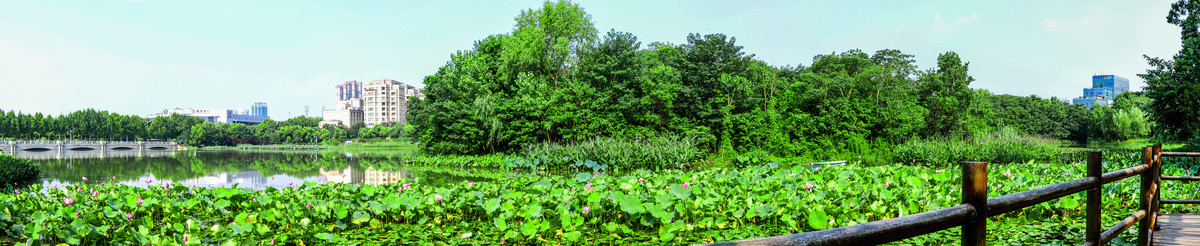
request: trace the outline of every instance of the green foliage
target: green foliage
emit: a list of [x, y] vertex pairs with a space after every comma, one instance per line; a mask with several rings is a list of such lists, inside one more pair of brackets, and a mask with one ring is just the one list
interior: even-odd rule
[[[86, 109], [57, 117], [49, 116], [44, 116], [40, 113], [30, 115], [11, 111], [0, 111], [0, 137], [20, 139], [55, 139], [60, 140], [69, 138], [87, 140], [138, 140], [159, 137], [155, 132], [172, 133], [158, 129], [147, 129], [148, 125], [161, 127], [165, 124], [149, 124], [139, 116], [133, 115], [124, 115], [91, 109]], [[189, 119], [172, 118], [176, 120], [193, 120]]]
[[40, 171], [31, 161], [24, 159], [6, 155], [0, 152], [0, 184], [9, 184], [19, 182], [25, 182], [38, 178]]
[[1022, 163], [1032, 161], [1039, 161], [1054, 160], [1063, 153], [1056, 142], [1048, 139], [1020, 134], [1015, 129], [1006, 127], [994, 132], [978, 134], [968, 138], [956, 137], [937, 137], [921, 140], [914, 140], [897, 147], [894, 154], [893, 161], [900, 163], [923, 163], [928, 165], [941, 166], [953, 165], [963, 161], [980, 161], [992, 163]]
[[[191, 188], [179, 183], [145, 188], [110, 184], [85, 184], [28, 193], [46, 188], [36, 184], [16, 192], [1, 192], [0, 224], [7, 242], [98, 244], [182, 244], [185, 235], [189, 243], [269, 244], [270, 240], [287, 244], [319, 244], [392, 243], [437, 241], [453, 244], [571, 244], [575, 242], [600, 242], [624, 244], [698, 243], [790, 234], [851, 225], [929, 211], [959, 204], [960, 175], [956, 168], [933, 168], [918, 166], [837, 166], [816, 171], [806, 166], [754, 166], [738, 169], [636, 171], [620, 175], [560, 176], [498, 175], [495, 181], [432, 183], [420, 177], [405, 184], [361, 185], [308, 182], [292, 188], [256, 190], [237, 188]], [[1011, 244], [1076, 244], [1082, 241], [1082, 196], [1073, 195], [989, 219], [989, 241]], [[1083, 165], [1029, 163], [1019, 167], [992, 164], [988, 179], [990, 198], [1084, 177]], [[1137, 182], [1115, 182], [1103, 188], [1105, 224], [1122, 219], [1136, 204]], [[953, 229], [900, 242], [904, 244], [939, 245], [958, 242]], [[1134, 166], [1135, 159], [1107, 154], [1105, 171]], [[1164, 196], [1197, 189], [1193, 182], [1163, 187]], [[1182, 165], [1165, 165], [1164, 175], [1187, 175], [1195, 173]], [[1186, 207], [1163, 207], [1164, 212], [1195, 212]]]
[[938, 56], [938, 70], [920, 74], [920, 91], [921, 101], [929, 111], [926, 120], [926, 136], [946, 136], [965, 133], [965, 127], [962, 123], [967, 116], [967, 110], [971, 104], [971, 92], [968, 86], [975, 79], [967, 74], [969, 62], [962, 62], [957, 54], [953, 52], [948, 52]]
[[1145, 74], [1138, 74], [1146, 83], [1146, 96], [1150, 98], [1149, 111], [1151, 118], [1165, 138], [1180, 140], [1186, 139], [1196, 134], [1200, 126], [1200, 99], [1200, 65], [1200, 39], [1197, 32], [1200, 20], [1196, 13], [1200, 11], [1200, 5], [1190, 0], [1180, 0], [1173, 4], [1167, 18], [1167, 22], [1181, 27], [1181, 49], [1172, 59], [1152, 58], [1148, 56], [1144, 56], [1152, 68], [1147, 70]]
[[[864, 153], [874, 146], [901, 144], [914, 137], [965, 134], [1004, 126], [986, 115], [1003, 106], [975, 102], [969, 86], [968, 64], [951, 51], [941, 55], [936, 69], [920, 71], [912, 57], [897, 50], [880, 50], [871, 55], [858, 50], [816, 56], [811, 67], [772, 67], [744, 52], [734, 38], [721, 34], [689, 34], [683, 44], [650, 43], [645, 49], [633, 34], [611, 30], [598, 40], [589, 16], [573, 2], [547, 2], [541, 9], [522, 11], [511, 33], [492, 35], [476, 42], [473, 48], [452, 54], [449, 62], [436, 73], [425, 78], [426, 98], [410, 105], [410, 117], [416, 126], [412, 134], [424, 151], [434, 154], [462, 154], [517, 153], [525, 146], [547, 143], [583, 141], [594, 138], [638, 139], [673, 135], [691, 137], [702, 151], [729, 153], [764, 150], [779, 156], [831, 157], [829, 153], [815, 150], [832, 148]], [[1085, 115], [1061, 104], [1035, 111], [1052, 117], [1036, 122], [1045, 126], [1020, 128], [1043, 136], [1066, 137], [1081, 131], [1079, 121], [1066, 120], [1054, 125], [1048, 122]]]
[[598, 165], [602, 165], [621, 170], [654, 169], [671, 169], [683, 167], [690, 167], [702, 158], [704, 152], [698, 148], [693, 140], [679, 137], [654, 137], [635, 140], [607, 138], [599, 138], [573, 143], [542, 143], [528, 146], [523, 150], [523, 155], [531, 159], [537, 159], [542, 165], [563, 167], [583, 165], [587, 162], [594, 162]]
[[995, 95], [985, 90], [975, 90], [973, 102], [968, 114], [967, 127], [971, 133], [992, 131], [1004, 127], [1011, 127], [1022, 133], [1051, 138], [1084, 141], [1089, 138], [1088, 125], [1088, 110], [1080, 106], [1060, 101], [1055, 98], [1041, 98], [1034, 96], [1024, 97], [1008, 95]]

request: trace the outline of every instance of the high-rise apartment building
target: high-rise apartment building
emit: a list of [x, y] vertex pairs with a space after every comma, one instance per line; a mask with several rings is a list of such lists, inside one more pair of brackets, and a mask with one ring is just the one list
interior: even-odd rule
[[401, 125], [406, 123], [408, 97], [413, 96], [422, 97], [420, 90], [412, 86], [393, 80], [375, 80], [367, 83], [364, 87], [362, 96], [363, 102], [364, 121], [367, 126], [372, 126], [387, 122], [395, 122]]
[[361, 82], [355, 81], [352, 80], [336, 86], [337, 90], [337, 97], [339, 101], [344, 100], [357, 99], [361, 99], [363, 90]]
[[1074, 99], [1072, 104], [1081, 105], [1089, 109], [1095, 105], [1109, 105], [1116, 96], [1129, 91], [1129, 83], [1128, 79], [1119, 76], [1111, 75], [1096, 75], [1092, 77], [1092, 88], [1083, 88], [1083, 96]]
[[268, 117], [268, 108], [266, 103], [264, 102], [257, 102], [252, 105], [250, 115], [262, 117]]

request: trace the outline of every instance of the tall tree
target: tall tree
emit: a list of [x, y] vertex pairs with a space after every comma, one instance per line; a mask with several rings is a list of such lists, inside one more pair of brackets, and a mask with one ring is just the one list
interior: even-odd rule
[[920, 79], [920, 94], [923, 104], [929, 111], [926, 120], [926, 135], [930, 136], [962, 133], [966, 130], [963, 123], [966, 118], [967, 109], [971, 104], [971, 92], [968, 86], [974, 79], [968, 72], [969, 63], [963, 62], [955, 52], [948, 52], [939, 55], [937, 64], [938, 68], [931, 72], [923, 73]]
[[1200, 40], [1198, 30], [1200, 26], [1200, 2], [1188, 0], [1181, 0], [1173, 4], [1167, 16], [1167, 22], [1181, 27], [1181, 34], [1182, 46], [1180, 51], [1170, 60], [1145, 56], [1152, 68], [1147, 70], [1145, 74], [1139, 74], [1147, 83], [1145, 90], [1148, 97], [1152, 99], [1149, 105], [1151, 117], [1165, 138], [1184, 139], [1197, 135], [1197, 130], [1200, 126]]

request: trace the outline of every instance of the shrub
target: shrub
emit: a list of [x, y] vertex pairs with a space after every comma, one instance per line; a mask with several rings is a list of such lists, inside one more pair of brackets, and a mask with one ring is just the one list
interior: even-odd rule
[[19, 158], [6, 155], [0, 153], [0, 182], [5, 184], [28, 180], [37, 178], [40, 172], [32, 162], [26, 159]]
[[936, 165], [945, 165], [965, 161], [981, 161], [993, 163], [1003, 163], [1026, 162], [1036, 160], [1052, 160], [1060, 156], [1063, 152], [1055, 141], [1039, 137], [1024, 135], [1011, 128], [1003, 128], [997, 131], [978, 134], [969, 138], [935, 138], [920, 140], [913, 140], [896, 148], [893, 160], [902, 163], [922, 163]]
[[581, 166], [588, 161], [592, 161], [599, 165], [605, 165], [616, 168], [653, 169], [683, 167], [697, 161], [705, 154], [692, 139], [676, 137], [647, 137], [649, 138], [635, 139], [598, 138], [577, 143], [544, 143], [529, 145], [524, 148], [523, 154], [531, 159], [536, 160], [546, 166]]

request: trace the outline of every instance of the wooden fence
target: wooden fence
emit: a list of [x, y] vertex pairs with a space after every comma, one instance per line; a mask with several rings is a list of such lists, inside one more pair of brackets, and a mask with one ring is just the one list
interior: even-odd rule
[[[1025, 191], [992, 198], [987, 197], [987, 162], [962, 162], [962, 203], [956, 206], [884, 220], [831, 229], [788, 235], [715, 243], [708, 245], [874, 245], [892, 242], [960, 226], [962, 245], [986, 245], [987, 218], [1018, 210], [1086, 190], [1085, 245], [1104, 245], [1134, 224], [1138, 224], [1137, 245], [1150, 245], [1155, 221], [1161, 204], [1200, 204], [1200, 200], [1161, 200], [1159, 194], [1161, 180], [1200, 181], [1200, 176], [1161, 176], [1162, 156], [1200, 157], [1200, 153], [1190, 152], [1162, 152], [1162, 144], [1142, 148], [1141, 165], [1108, 172], [1102, 172], [1102, 151], [1092, 151], [1088, 153], [1086, 165], [1087, 177]], [[1128, 178], [1138, 176], [1141, 182], [1139, 208], [1126, 218], [1103, 231], [1100, 223], [1102, 202], [1101, 186]]]

